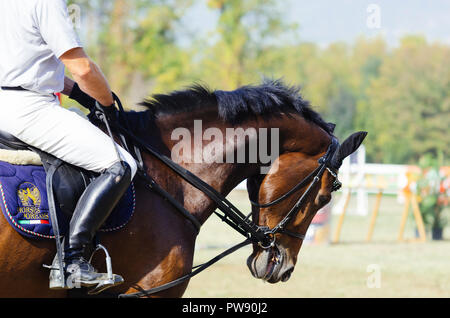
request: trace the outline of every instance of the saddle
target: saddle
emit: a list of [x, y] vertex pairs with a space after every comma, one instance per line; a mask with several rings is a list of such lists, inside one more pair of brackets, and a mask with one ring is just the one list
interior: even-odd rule
[[[33, 152], [38, 155], [43, 167], [31, 166], [24, 166], [20, 167], [6, 162], [0, 162], [0, 167], [3, 172], [0, 176], [0, 181], [11, 177], [15, 183], [9, 191], [13, 193], [10, 197], [20, 197], [16, 201], [23, 201], [22, 214], [17, 210], [15, 216], [7, 206], [13, 204], [14, 199], [8, 203], [8, 194], [0, 182], [0, 192], [2, 199], [2, 209], [8, 222], [21, 234], [28, 237], [39, 238], [56, 239], [56, 243], [58, 258], [62, 259], [63, 252], [62, 237], [68, 230], [69, 222], [78, 201], [85, 189], [99, 174], [70, 164], [27, 144], [10, 134], [0, 130], [0, 151]], [[133, 182], [130, 187], [99, 231], [108, 232], [120, 229], [128, 222], [134, 212], [135, 203], [134, 188]], [[24, 223], [28, 220], [16, 220], [15, 217], [34, 213], [32, 204], [26, 204], [27, 200], [34, 202], [37, 196], [42, 202], [47, 198], [48, 207], [47, 220], [31, 220], [35, 223]], [[98, 236], [90, 249], [91, 255], [100, 249], [105, 252], [108, 271], [108, 277], [113, 277], [111, 266], [111, 260], [107, 251], [98, 241]], [[32, 180], [45, 179], [45, 182], [22, 182], [20, 176], [31, 176]], [[103, 285], [96, 288], [89, 294], [94, 294], [103, 291], [104, 287], [109, 282], [105, 281]], [[40, 195], [46, 193], [45, 199]], [[54, 267], [45, 265], [43, 267], [52, 268]]]
[[10, 134], [0, 130], [0, 149], [24, 151], [32, 151], [39, 155], [42, 164], [47, 174], [47, 179], [51, 179], [52, 189], [47, 189], [47, 193], [52, 192], [54, 193], [54, 197], [57, 202], [60, 209], [63, 213], [69, 216], [71, 215], [79, 198], [84, 190], [97, 175], [93, 172], [71, 165], [49, 154], [31, 146], [23, 142]]
[[[27, 237], [38, 239], [46, 238], [51, 239], [55, 238], [52, 223], [49, 217], [49, 210], [53, 205], [57, 216], [61, 235], [65, 235], [68, 229], [68, 225], [78, 200], [85, 189], [98, 174], [69, 164], [28, 145], [11, 135], [0, 130], [0, 194], [2, 199], [0, 205], [8, 222], [21, 234]], [[102, 232], [109, 232], [118, 230], [126, 225], [134, 213], [135, 199], [134, 186], [133, 182], [130, 187], [99, 231]], [[33, 192], [39, 203], [37, 207], [33, 198]], [[36, 218], [35, 210], [40, 210]], [[51, 185], [52, 189], [47, 188]]]

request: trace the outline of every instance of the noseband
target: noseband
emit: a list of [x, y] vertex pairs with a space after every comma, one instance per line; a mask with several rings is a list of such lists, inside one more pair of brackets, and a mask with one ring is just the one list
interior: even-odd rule
[[328, 170], [335, 179], [332, 188], [332, 192], [338, 190], [341, 186], [341, 184], [337, 178], [337, 171], [331, 166], [331, 160], [338, 147], [339, 143], [335, 137], [332, 137], [332, 141], [325, 155], [318, 160], [319, 166], [289, 191], [277, 199], [268, 203], [262, 204], [257, 203], [251, 200], [250, 201], [252, 205], [258, 208], [264, 208], [273, 206], [283, 201], [300, 189], [306, 186], [309, 181], [310, 183], [306, 190], [293, 206], [283, 219], [272, 229], [266, 226], [260, 226], [260, 228], [268, 238], [270, 236], [269, 244], [265, 244], [262, 242], [258, 242], [258, 244], [261, 248], [266, 249], [274, 246], [275, 242], [275, 234], [280, 233], [303, 240], [305, 238], [305, 234], [298, 233], [287, 230], [286, 227], [297, 215], [301, 208], [305, 200], [313, 188], [321, 179], [325, 170]]

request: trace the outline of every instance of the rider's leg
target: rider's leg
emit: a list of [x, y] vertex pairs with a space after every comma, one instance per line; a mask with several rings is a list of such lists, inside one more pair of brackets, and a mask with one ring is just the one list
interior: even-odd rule
[[[89, 284], [89, 282], [97, 279], [98, 275], [95, 270], [83, 257], [85, 247], [91, 243], [95, 234], [110, 214], [114, 207], [125, 192], [130, 184], [131, 180], [131, 170], [129, 165], [125, 162], [117, 162], [93, 181], [86, 189], [79, 200], [70, 223], [69, 234], [66, 242], [65, 257], [66, 266], [70, 274], [74, 274], [79, 283], [84, 284]], [[77, 266], [70, 266], [73, 264]]]
[[[131, 155], [122, 148], [118, 147], [120, 158], [118, 158], [116, 150], [109, 136], [80, 116], [61, 107], [53, 95], [42, 96], [31, 92], [13, 92], [0, 92], [0, 127], [23, 141], [69, 163], [101, 174], [86, 189], [77, 204], [66, 241], [68, 248], [66, 259], [68, 269], [76, 268], [80, 271], [79, 276], [84, 283], [89, 283], [89, 279], [95, 279], [98, 275], [95, 270], [81, 257], [86, 245], [91, 242], [93, 236], [126, 190], [137, 170], [136, 164]], [[77, 265], [69, 268], [72, 263]]]

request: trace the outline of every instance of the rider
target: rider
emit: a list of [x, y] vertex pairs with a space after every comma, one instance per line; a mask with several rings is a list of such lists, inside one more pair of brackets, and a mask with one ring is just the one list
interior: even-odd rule
[[[85, 190], [78, 202], [71, 220], [68, 234], [65, 240], [64, 263], [65, 276], [74, 275], [82, 286], [93, 286], [104, 275], [97, 272], [83, 256], [86, 248], [92, 241], [95, 234], [126, 190], [137, 170], [136, 162], [130, 154], [119, 146], [115, 147], [110, 137], [88, 121], [76, 114], [60, 106], [55, 93], [60, 92], [77, 101], [89, 109], [99, 108], [110, 121], [116, 118], [113, 95], [105, 78], [98, 66], [87, 56], [73, 28], [64, 0], [0, 0], [0, 7], [0, 106], [0, 129], [11, 134], [26, 143], [71, 164], [100, 174]], [[50, 280], [50, 288], [69, 288], [58, 285], [58, 281], [52, 281], [52, 274]], [[65, 66], [71, 72], [75, 82], [64, 76]]]

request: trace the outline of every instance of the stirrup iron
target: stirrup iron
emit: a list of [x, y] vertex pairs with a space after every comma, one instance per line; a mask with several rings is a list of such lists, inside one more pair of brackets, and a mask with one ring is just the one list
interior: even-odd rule
[[93, 251], [89, 260], [90, 264], [95, 253], [100, 250], [103, 250], [105, 254], [105, 259], [106, 267], [107, 271], [106, 276], [102, 276], [99, 280], [97, 286], [89, 290], [88, 293], [90, 295], [95, 295], [100, 293], [109, 288], [119, 285], [125, 281], [120, 275], [113, 274], [112, 267], [112, 263], [111, 258], [106, 248], [102, 245], [98, 243], [95, 250]]
[[59, 262], [56, 256], [51, 266], [44, 265], [44, 267], [51, 269], [50, 276], [50, 289], [72, 289], [78, 287], [92, 287], [87, 293], [90, 295], [96, 295], [112, 287], [122, 284], [125, 280], [119, 275], [117, 275], [112, 272], [112, 263], [111, 258], [106, 248], [102, 245], [98, 244], [92, 253], [89, 262], [90, 265], [94, 255], [97, 251], [102, 250], [104, 251], [106, 258], [105, 258], [107, 273], [100, 274], [95, 280], [89, 281], [89, 285], [76, 280], [76, 277], [67, 274], [63, 268], [62, 275], [60, 270], [57, 266]]

